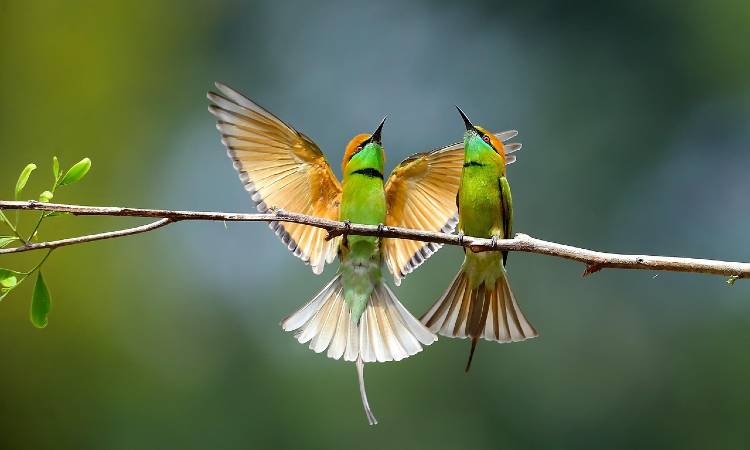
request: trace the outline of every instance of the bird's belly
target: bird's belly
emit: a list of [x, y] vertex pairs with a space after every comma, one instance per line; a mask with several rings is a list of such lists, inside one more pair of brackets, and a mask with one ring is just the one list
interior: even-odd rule
[[[385, 223], [386, 210], [385, 197], [382, 180], [372, 178], [358, 177], [345, 184], [340, 207], [340, 220], [347, 220], [353, 223], [361, 224], [374, 225]], [[377, 237], [367, 236], [350, 235], [341, 243], [346, 247], [343, 251], [351, 260], [360, 262], [371, 259], [376, 261], [380, 261], [380, 241]]]
[[499, 189], [496, 178], [493, 184], [490, 180], [474, 179], [472, 183], [462, 184], [459, 196], [459, 216], [462, 232], [468, 235], [479, 237], [490, 237], [499, 227], [502, 213], [500, 206]]
[[366, 179], [358, 183], [351, 183], [345, 186], [340, 207], [340, 220], [348, 220], [353, 223], [377, 225], [385, 222], [386, 209], [385, 196], [381, 180], [374, 181], [370, 179]]

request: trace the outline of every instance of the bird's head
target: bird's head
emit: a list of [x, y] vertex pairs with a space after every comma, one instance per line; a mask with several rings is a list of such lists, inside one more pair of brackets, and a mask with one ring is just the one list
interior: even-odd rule
[[382, 129], [386, 119], [384, 117], [376, 130], [371, 134], [364, 133], [356, 135], [347, 145], [342, 163], [342, 172], [345, 175], [360, 169], [373, 168], [382, 173], [384, 162], [384, 152], [381, 139]]
[[456, 106], [463, 120], [466, 130], [464, 136], [464, 145], [465, 151], [475, 153], [480, 156], [492, 155], [493, 154], [499, 156], [504, 165], [506, 157], [505, 152], [505, 148], [503, 144], [493, 133], [489, 132], [482, 127], [472, 123], [460, 108]]

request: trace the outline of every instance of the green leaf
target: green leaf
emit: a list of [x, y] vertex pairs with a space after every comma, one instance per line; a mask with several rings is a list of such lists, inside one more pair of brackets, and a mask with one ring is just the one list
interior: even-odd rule
[[59, 178], [60, 176], [60, 170], [59, 161], [58, 159], [55, 155], [53, 158], [53, 173], [55, 181], [56, 183]]
[[2, 301], [5, 297], [9, 293], [11, 292], [12, 288], [0, 288], [0, 301]]
[[12, 243], [18, 240], [18, 238], [14, 236], [0, 236], [0, 248], [3, 248]]
[[53, 193], [49, 191], [44, 191], [44, 192], [40, 194], [39, 199], [40, 202], [47, 203], [53, 198]]
[[30, 319], [33, 325], [38, 328], [45, 328], [48, 323], [48, 316], [51, 304], [50, 295], [47, 287], [44, 281], [41, 271], [38, 274], [32, 297], [32, 300], [30, 314]]
[[59, 185], [62, 186], [68, 185], [78, 181], [84, 177], [90, 169], [91, 165], [91, 160], [88, 158], [84, 158], [69, 169], [64, 176], [61, 181]]
[[17, 181], [15, 189], [15, 199], [17, 200], [19, 195], [25, 186], [31, 174], [37, 167], [34, 163], [30, 163], [23, 169]]
[[24, 275], [25, 274], [8, 269], [0, 268], [0, 287], [2, 288], [11, 289], [17, 286], [19, 282], [18, 279], [20, 277], [22, 281]]

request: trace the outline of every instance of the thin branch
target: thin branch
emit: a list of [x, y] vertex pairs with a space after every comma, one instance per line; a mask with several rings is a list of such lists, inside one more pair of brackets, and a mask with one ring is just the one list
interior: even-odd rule
[[249, 214], [237, 213], [163, 210], [114, 207], [100, 207], [45, 203], [34, 201], [19, 202], [13, 201], [0, 201], [0, 210], [33, 210], [65, 212], [77, 215], [122, 216], [159, 218], [162, 219], [144, 226], [55, 241], [30, 244], [8, 249], [0, 249], [0, 254], [22, 252], [46, 248], [50, 248], [124, 236], [150, 231], [177, 221], [197, 220], [204, 221], [277, 221], [304, 224], [327, 230], [330, 237], [347, 234], [406, 239], [465, 247], [473, 251], [515, 251], [542, 254], [577, 261], [586, 265], [584, 276], [606, 268], [667, 271], [713, 274], [739, 278], [750, 278], [750, 263], [676, 257], [606, 253], [537, 239], [524, 234], [518, 234], [512, 239], [495, 240], [387, 226], [351, 224], [279, 210], [266, 213]]
[[0, 208], [0, 219], [10, 228], [13, 233], [21, 242], [25, 244], [26, 240], [19, 234], [16, 228], [13, 224], [2, 211], [2, 208]]
[[47, 252], [45, 256], [30, 270], [26, 272], [24, 272], [26, 276], [30, 275], [39, 269], [46, 261], [50, 256], [54, 250], [54, 248], [50, 248]]
[[152, 231], [165, 226], [176, 221], [172, 219], [164, 218], [145, 225], [119, 230], [59, 240], [36, 243], [30, 243], [12, 248], [0, 249], [0, 254], [5, 254], [18, 253], [43, 249], [54, 249], [60, 247], [78, 244], [100, 240], [109, 239], [131, 235]]

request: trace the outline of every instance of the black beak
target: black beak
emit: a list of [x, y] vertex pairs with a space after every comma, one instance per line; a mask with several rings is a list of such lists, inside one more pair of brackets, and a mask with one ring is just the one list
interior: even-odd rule
[[456, 107], [462, 118], [464, 122], [467, 131], [468, 130], [475, 130], [475, 128], [471, 122], [462, 110], [457, 106]]
[[386, 115], [381, 122], [378, 127], [372, 135], [370, 139], [371, 142], [374, 142], [380, 145], [382, 145], [381, 137], [382, 129], [387, 118], [387, 116]]

